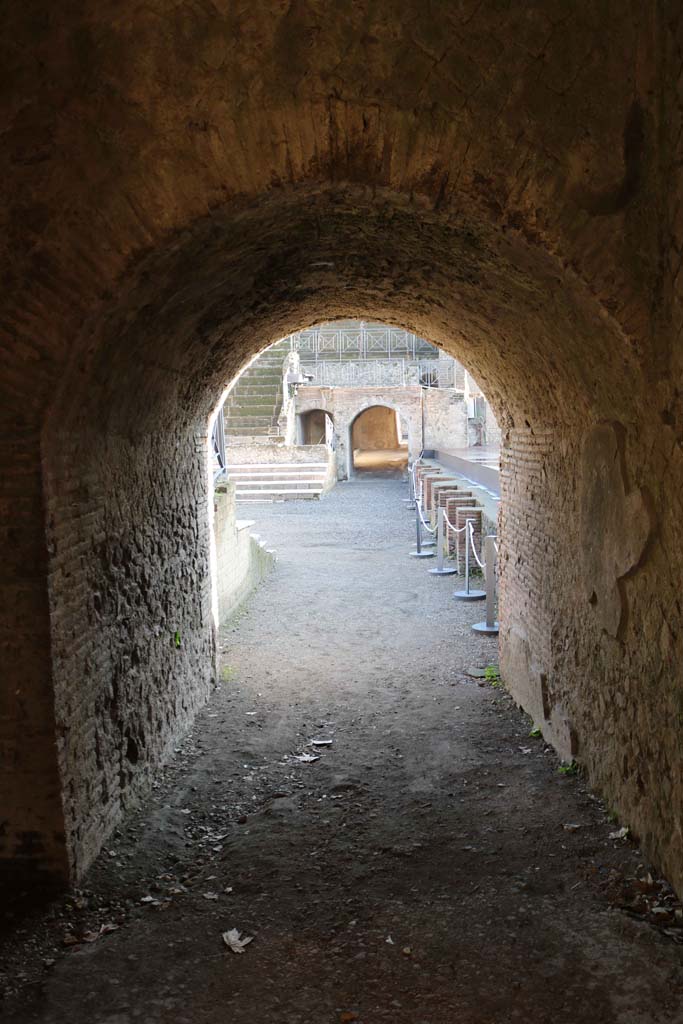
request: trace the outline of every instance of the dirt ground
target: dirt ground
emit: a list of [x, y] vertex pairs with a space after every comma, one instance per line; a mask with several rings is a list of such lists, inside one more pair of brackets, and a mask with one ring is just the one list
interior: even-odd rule
[[[222, 633], [222, 678], [220, 687], [146, 801], [110, 840], [79, 891], [25, 917], [6, 909], [2, 950], [3, 1021], [84, 1024], [348, 1024], [509, 1024], [681, 1024], [683, 1020], [683, 953], [680, 905], [662, 881], [651, 877], [631, 838], [611, 838], [620, 828], [577, 775], [559, 773], [557, 760], [502, 688], [467, 673], [496, 663], [496, 641], [470, 631], [483, 607], [451, 600], [455, 579], [429, 576], [429, 563], [409, 558], [414, 532], [399, 480], [365, 478], [338, 487], [324, 501], [243, 508], [279, 553], [275, 571]], [[254, 939], [237, 954], [221, 938], [232, 930]]]

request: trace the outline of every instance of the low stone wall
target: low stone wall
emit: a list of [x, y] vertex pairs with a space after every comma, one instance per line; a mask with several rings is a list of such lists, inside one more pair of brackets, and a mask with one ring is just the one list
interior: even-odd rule
[[222, 482], [216, 488], [214, 495], [214, 534], [216, 558], [216, 581], [218, 618], [220, 626], [233, 614], [244, 600], [269, 572], [276, 557], [250, 529], [256, 524], [250, 520], [241, 520], [236, 517], [235, 488], [232, 483]]
[[291, 463], [324, 462], [333, 459], [334, 454], [326, 444], [308, 445], [288, 445], [284, 443], [265, 440], [250, 439], [248, 443], [241, 443], [237, 441], [229, 440], [226, 451], [226, 456], [228, 467], [237, 465]]

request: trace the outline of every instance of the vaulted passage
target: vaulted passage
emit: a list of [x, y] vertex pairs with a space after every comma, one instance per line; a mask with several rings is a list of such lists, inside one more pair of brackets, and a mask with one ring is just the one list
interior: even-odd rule
[[0, 339], [0, 639], [3, 662], [0, 701], [0, 870], [5, 884], [78, 881], [190, 727], [217, 680], [209, 566], [207, 423], [224, 386], [267, 344], [322, 321], [361, 317], [410, 330], [460, 359], [483, 388], [502, 430], [500, 553], [501, 669], [511, 692], [563, 758], [575, 761], [679, 890], [683, 885], [682, 614], [683, 426], [681, 359], [680, 4], [492, 4], [354, 3], [350, 0], [246, 5], [108, 5], [87, 1], [62, 11], [9, 2], [3, 34], [2, 153], [4, 183]]

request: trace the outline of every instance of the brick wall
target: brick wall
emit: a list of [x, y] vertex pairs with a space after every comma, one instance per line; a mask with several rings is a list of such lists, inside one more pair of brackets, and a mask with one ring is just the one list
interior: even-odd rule
[[500, 530], [503, 542], [499, 564], [500, 581], [501, 665], [504, 676], [514, 681], [514, 693], [540, 725], [551, 716], [547, 687], [552, 673], [550, 609], [552, 605], [551, 589], [555, 584], [557, 532], [564, 529], [550, 513], [555, 504], [549, 482], [548, 465], [553, 453], [553, 437], [551, 433], [517, 429], [510, 432], [501, 456], [501, 497]]

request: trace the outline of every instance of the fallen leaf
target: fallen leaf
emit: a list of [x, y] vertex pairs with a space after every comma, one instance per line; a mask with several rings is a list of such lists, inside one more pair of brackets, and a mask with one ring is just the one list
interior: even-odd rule
[[628, 837], [630, 829], [626, 826], [623, 826], [622, 828], [609, 834], [609, 840], [615, 840], [624, 839]]
[[118, 930], [119, 926], [112, 923], [105, 923], [107, 924], [102, 924], [97, 932], [89, 931], [84, 933], [83, 937], [83, 941], [89, 943], [95, 942], [104, 935], [112, 932]]
[[218, 894], [214, 892], [207, 892], [202, 894], [204, 899], [214, 901], [219, 899]]
[[312, 755], [307, 753], [303, 753], [299, 755], [295, 755], [295, 760], [301, 763], [311, 763], [321, 759], [319, 755]]
[[581, 825], [577, 823], [563, 823], [563, 829], [568, 832], [574, 832], [578, 831], [581, 827]]
[[240, 937], [240, 933], [238, 929], [234, 928], [222, 933], [222, 938], [224, 943], [233, 953], [242, 954], [246, 946], [253, 941], [253, 936]]

